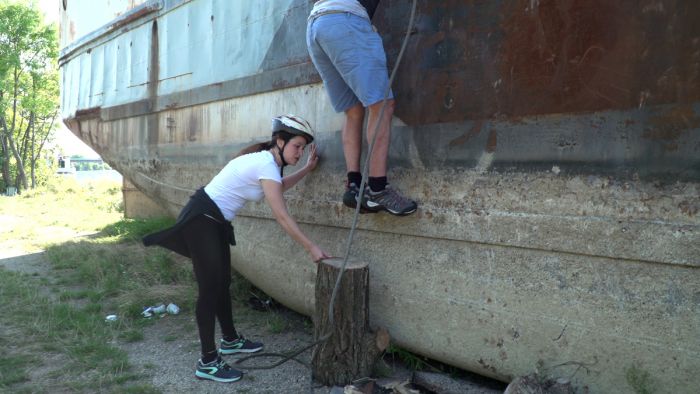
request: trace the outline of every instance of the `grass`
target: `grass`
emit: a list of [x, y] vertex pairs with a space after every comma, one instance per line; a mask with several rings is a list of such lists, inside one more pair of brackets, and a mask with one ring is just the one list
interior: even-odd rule
[[0, 354], [0, 380], [0, 387], [6, 387], [13, 384], [28, 381], [29, 379], [25, 369], [37, 360], [33, 359], [34, 358], [2, 353], [4, 354]]
[[[36, 258], [46, 260], [45, 271], [29, 274], [0, 268], [0, 349], [0, 392], [99, 392], [154, 393], [158, 392], [132, 364], [120, 345], [144, 341], [144, 328], [157, 323], [157, 319], [144, 319], [141, 315], [143, 306], [176, 303], [183, 313], [192, 314], [196, 293], [191, 263], [161, 248], [144, 248], [139, 241], [143, 235], [173, 224], [173, 219], [165, 218], [145, 220], [124, 219], [120, 185], [115, 183], [93, 183], [82, 185], [71, 179], [62, 178], [43, 188], [12, 197], [0, 196], [0, 250], [11, 248], [36, 253]], [[259, 312], [241, 306], [258, 290], [234, 271], [231, 291], [237, 318], [275, 334], [291, 328], [286, 315], [277, 311]], [[189, 332], [197, 331], [192, 318], [183, 322], [177, 329]], [[182, 337], [179, 331], [162, 336], [163, 343], [173, 342]], [[105, 315], [118, 315], [117, 321], [105, 322]], [[195, 349], [199, 344], [187, 344]]]
[[391, 343], [388, 349], [387, 347], [386, 353], [392, 357], [396, 357], [409, 369], [415, 371], [419, 371], [429, 369], [435, 369], [430, 364], [427, 358], [414, 354], [407, 350], [397, 346]]
[[374, 373], [378, 376], [390, 376], [391, 372], [391, 368], [388, 364], [394, 364], [397, 360], [406, 368], [412, 371], [424, 371], [448, 375], [454, 378], [465, 378], [474, 382], [482, 382], [482, 384], [490, 386], [497, 390], [501, 390], [506, 389], [500, 383], [489, 379], [481, 377], [472, 373], [427, 357], [413, 353], [394, 344], [390, 344], [380, 362], [375, 365]]
[[[120, 184], [116, 183], [90, 183], [85, 185], [63, 178], [44, 188], [27, 192], [15, 197], [0, 197], [0, 219], [4, 222], [0, 232], [0, 248], [9, 245], [28, 251], [44, 251], [51, 266], [44, 275], [30, 275], [8, 270], [0, 270], [0, 344], [5, 351], [0, 355], [0, 392], [50, 392], [54, 391], [155, 393], [156, 389], [139, 381], [144, 377], [133, 371], [126, 354], [117, 344], [144, 340], [143, 327], [149, 323], [140, 317], [142, 305], [165, 301], [177, 303], [185, 312], [194, 298], [191, 266], [171, 259], [164, 250], [139, 248], [134, 245], [144, 234], [172, 223], [172, 219], [138, 220], [122, 219]], [[114, 323], [105, 323], [106, 314], [117, 314], [120, 318]], [[75, 240], [76, 235], [90, 235]], [[36, 377], [36, 371], [41, 371], [42, 376]]]
[[267, 320], [267, 325], [270, 332], [275, 334], [285, 332], [289, 327], [289, 321], [285, 317], [278, 313], [272, 312], [269, 316]]
[[[66, 303], [53, 301], [49, 296], [42, 294], [42, 288], [37, 284], [29, 282], [25, 274], [13, 272], [4, 272], [0, 279], [0, 301], [3, 324], [11, 325], [22, 333], [23, 341], [41, 349], [61, 353], [68, 361], [64, 368], [67, 373], [71, 371], [82, 371], [86, 379], [85, 384], [92, 380], [96, 380], [107, 386], [123, 371], [128, 371], [129, 367], [126, 354], [113, 346], [105, 338], [113, 338], [118, 329], [105, 324], [99, 313], [100, 305], [90, 304], [83, 307], [75, 307]], [[0, 388], [8, 388], [15, 384], [23, 381], [34, 364], [18, 363], [14, 359], [3, 360]], [[21, 359], [33, 359], [23, 352], [32, 349], [18, 349], [18, 352], [7, 352]], [[76, 383], [71, 389], [80, 389], [80, 379], [76, 379]], [[14, 319], [6, 319], [11, 316], [19, 317]]]
[[636, 394], [649, 394], [657, 392], [656, 387], [650, 373], [642, 368], [636, 363], [625, 369], [626, 381]]
[[11, 197], [0, 196], [0, 220], [4, 222], [0, 228], [0, 245], [7, 242], [12, 242], [27, 251], [40, 251], [46, 243], [59, 242], [78, 234], [94, 233], [102, 230], [105, 225], [117, 221], [122, 217], [123, 209], [120, 184], [115, 182], [96, 182], [81, 184], [71, 178], [56, 178], [47, 186], [24, 192], [20, 195]]

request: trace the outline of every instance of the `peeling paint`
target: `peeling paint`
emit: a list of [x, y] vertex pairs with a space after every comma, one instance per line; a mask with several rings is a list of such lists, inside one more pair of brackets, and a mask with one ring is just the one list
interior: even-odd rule
[[649, 127], [642, 136], [651, 140], [670, 141], [677, 141], [682, 134], [700, 127], [700, 116], [696, 115], [692, 107], [688, 105], [680, 105], [673, 108], [657, 116], [652, 117], [649, 122]]

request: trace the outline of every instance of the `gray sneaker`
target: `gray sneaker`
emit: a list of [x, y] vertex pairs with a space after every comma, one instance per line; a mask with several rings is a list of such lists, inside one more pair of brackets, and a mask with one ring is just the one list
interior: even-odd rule
[[362, 206], [366, 209], [372, 211], [377, 211], [384, 210], [394, 215], [401, 216], [411, 214], [417, 210], [417, 202], [403, 196], [396, 190], [387, 184], [386, 188], [382, 191], [376, 193], [370, 190], [369, 187], [365, 188], [365, 198], [362, 202]]
[[[343, 196], [343, 204], [350, 208], [356, 208], [357, 202], [357, 197], [359, 193], [359, 188], [357, 184], [350, 182], [346, 182], [346, 190]], [[379, 211], [377, 210], [369, 210], [365, 208], [365, 204], [361, 203], [360, 213], [374, 213]], [[365, 185], [365, 196], [369, 186]]]

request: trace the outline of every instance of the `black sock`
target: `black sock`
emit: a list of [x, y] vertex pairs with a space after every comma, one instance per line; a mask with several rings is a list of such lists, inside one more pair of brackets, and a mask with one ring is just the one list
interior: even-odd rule
[[217, 349], [212, 351], [205, 353], [207, 354], [202, 355], [201, 360], [203, 364], [206, 364], [211, 362], [217, 359], [218, 355]]
[[349, 172], [348, 171], [347, 176], [349, 183], [353, 183], [358, 187], [360, 186], [362, 179], [362, 174], [359, 172]]
[[384, 190], [386, 188], [387, 182], [387, 178], [388, 177], [385, 176], [381, 177], [369, 177], [368, 181], [371, 191], [375, 192], [379, 192]]

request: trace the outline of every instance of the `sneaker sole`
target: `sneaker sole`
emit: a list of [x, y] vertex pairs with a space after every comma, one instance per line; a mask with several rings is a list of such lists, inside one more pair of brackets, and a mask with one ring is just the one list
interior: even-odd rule
[[363, 207], [364, 209], [371, 210], [370, 212], [374, 212], [385, 211], [393, 215], [398, 216], [405, 216], [413, 213], [417, 211], [417, 207], [412, 209], [413, 210], [405, 211], [394, 211], [387, 208], [377, 203], [375, 207], [370, 207], [368, 202]]
[[414, 209], [409, 211], [403, 212], [393, 212], [389, 210], [386, 211], [390, 213], [391, 214], [397, 216], [406, 216], [416, 212], [417, 210], [418, 209]]
[[216, 377], [205, 373], [201, 373], [198, 371], [196, 371], [195, 375], [197, 379], [204, 380], [210, 380], [224, 383], [228, 383], [235, 382], [241, 379], [242, 377], [243, 376], [239, 376], [234, 378], [225, 379]]
[[227, 355], [239, 353], [252, 353], [257, 352], [263, 349], [263, 347], [259, 347], [261, 348], [249, 349], [237, 349], [227, 350], [219, 349], [219, 352], [224, 355]]

